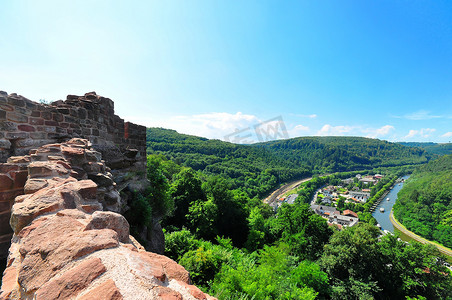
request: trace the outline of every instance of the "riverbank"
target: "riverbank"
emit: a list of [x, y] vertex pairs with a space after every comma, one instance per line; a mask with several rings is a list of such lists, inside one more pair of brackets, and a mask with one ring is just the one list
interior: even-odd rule
[[390, 220], [394, 227], [404, 234], [417, 241], [426, 244], [424, 243], [429, 243], [437, 247], [440, 252], [452, 258], [452, 249], [450, 249], [444, 246], [432, 241], [430, 241], [410, 231], [394, 217], [392, 209], [390, 215]]

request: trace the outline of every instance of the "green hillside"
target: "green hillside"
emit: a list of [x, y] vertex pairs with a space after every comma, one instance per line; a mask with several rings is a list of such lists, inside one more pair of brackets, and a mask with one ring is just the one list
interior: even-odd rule
[[430, 156], [420, 149], [407, 147], [399, 144], [373, 139], [357, 137], [305, 137], [248, 145], [241, 145], [177, 133], [176, 131], [162, 128], [147, 128], [147, 148], [148, 154], [162, 154], [179, 164], [189, 167], [209, 175], [221, 175], [229, 180], [232, 188], [244, 188], [251, 197], [262, 196], [281, 183], [315, 174], [321, 174], [342, 171], [372, 169], [378, 167], [385, 167], [400, 166], [410, 164], [419, 164], [427, 162]]
[[398, 200], [394, 207], [394, 211], [396, 218], [406, 226], [410, 230], [430, 240], [438, 241], [447, 247], [452, 247], [452, 155], [445, 155], [418, 168], [413, 174], [398, 195]]
[[452, 143], [444, 143], [422, 142], [400, 142], [399, 144], [410, 147], [416, 147], [425, 150], [427, 153], [437, 155], [443, 155], [452, 154]]
[[411, 148], [398, 144], [380, 140], [361, 137], [301, 137], [285, 140], [280, 140], [253, 145], [253, 146], [262, 147], [270, 150], [281, 158], [290, 161], [295, 164], [300, 164], [308, 166], [314, 171], [325, 172], [347, 171], [367, 168], [399, 166], [409, 164], [418, 164], [427, 162], [430, 157], [424, 150], [417, 148]]

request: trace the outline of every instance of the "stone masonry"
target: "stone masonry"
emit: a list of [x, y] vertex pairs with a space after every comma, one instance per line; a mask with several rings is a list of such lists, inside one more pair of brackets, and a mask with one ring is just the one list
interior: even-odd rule
[[[87, 93], [83, 96], [68, 95], [66, 101], [59, 100], [50, 104], [37, 103], [17, 94], [10, 94], [0, 91], [0, 257], [4, 257], [9, 247], [12, 234], [9, 224], [11, 206], [16, 196], [24, 194], [24, 188], [28, 173], [28, 161], [20, 161], [16, 158], [8, 159], [9, 157], [27, 155], [31, 150], [43, 145], [63, 142], [75, 137], [84, 138], [90, 141], [98, 156], [102, 155], [105, 162], [104, 168], [108, 168], [114, 181], [118, 184], [116, 191], [125, 190], [132, 181], [135, 190], [144, 185], [139, 183], [145, 181], [146, 155], [146, 127], [126, 122], [114, 113], [114, 104], [112, 100], [98, 95], [94, 92]], [[84, 166], [73, 165], [73, 171], [81, 174], [87, 172], [89, 178], [99, 182], [103, 180], [108, 182], [112, 179], [97, 178], [98, 166], [90, 165], [91, 170], [83, 170]], [[105, 208], [123, 212], [127, 200], [122, 203]], [[107, 194], [113, 192], [106, 192], [106, 199], [117, 196]], [[99, 190], [106, 188], [100, 185]], [[133, 177], [129, 174], [139, 174]]]
[[[76, 138], [63, 143], [53, 143], [30, 151], [30, 155], [10, 157], [7, 164], [2, 166], [10, 179], [16, 178], [7, 182], [13, 198], [15, 181], [20, 181], [24, 194], [15, 197], [10, 223], [14, 233], [0, 292], [0, 299], [74, 299], [78, 300], [99, 299], [192, 299], [214, 299], [191, 284], [188, 271], [167, 257], [146, 251], [129, 233], [129, 225], [123, 216], [110, 210], [117, 210], [119, 196], [109, 168], [104, 163], [99, 152], [92, 148], [88, 140]], [[106, 207], [111, 211], [103, 211]]]

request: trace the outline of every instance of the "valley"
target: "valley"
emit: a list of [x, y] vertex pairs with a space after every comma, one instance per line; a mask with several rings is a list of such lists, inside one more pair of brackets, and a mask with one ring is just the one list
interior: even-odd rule
[[[388, 229], [390, 208], [381, 213], [379, 208], [394, 204], [396, 195], [402, 187], [397, 180], [443, 157], [418, 148], [373, 139], [342, 137], [306, 137], [249, 145], [238, 145], [186, 135], [160, 128], [149, 128], [147, 139], [148, 159], [167, 180], [169, 197], [174, 199], [174, 214], [163, 218], [162, 225], [166, 230], [165, 254], [179, 262], [193, 274], [193, 281], [205, 291], [222, 299], [235, 299], [248, 297], [282, 299], [283, 294], [292, 299], [311, 299], [350, 298], [361, 296], [378, 299], [423, 295], [430, 299], [442, 299], [448, 296], [452, 282], [446, 266], [446, 258], [434, 247], [414, 242], [404, 243], [397, 235], [384, 234], [376, 226], [382, 216], [386, 220], [381, 222], [383, 229]], [[357, 219], [352, 223], [337, 222], [322, 211], [317, 212], [312, 206], [319, 205], [334, 207], [338, 219]], [[434, 288], [429, 281], [434, 278], [414, 270], [430, 270], [441, 283]], [[303, 275], [305, 271], [318, 277], [310, 281]], [[394, 263], [400, 266], [396, 269], [388, 268]], [[411, 280], [417, 280], [418, 284], [410, 286]], [[190, 194], [184, 193], [184, 187], [190, 190]], [[365, 289], [353, 290], [358, 285]], [[256, 289], [266, 285], [269, 289]]]

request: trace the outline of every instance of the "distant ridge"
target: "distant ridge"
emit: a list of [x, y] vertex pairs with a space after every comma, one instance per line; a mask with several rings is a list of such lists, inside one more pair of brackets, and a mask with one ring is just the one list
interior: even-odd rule
[[162, 128], [147, 128], [147, 154], [162, 154], [168, 158], [180, 164], [211, 175], [220, 175], [231, 179], [234, 187], [243, 186], [255, 186], [258, 181], [265, 182], [265, 188], [260, 188], [250, 193], [251, 196], [262, 195], [272, 188], [281, 183], [313, 175], [344, 171], [371, 169], [382, 167], [391, 167], [427, 163], [432, 156], [422, 149], [370, 138], [356, 137], [303, 137], [246, 145], [234, 144], [224, 141], [208, 139], [191, 135], [181, 134], [176, 131]]
[[452, 154], [452, 143], [443, 143], [423, 142], [399, 142], [399, 144], [410, 147], [415, 147], [423, 149], [429, 154], [442, 155]]

